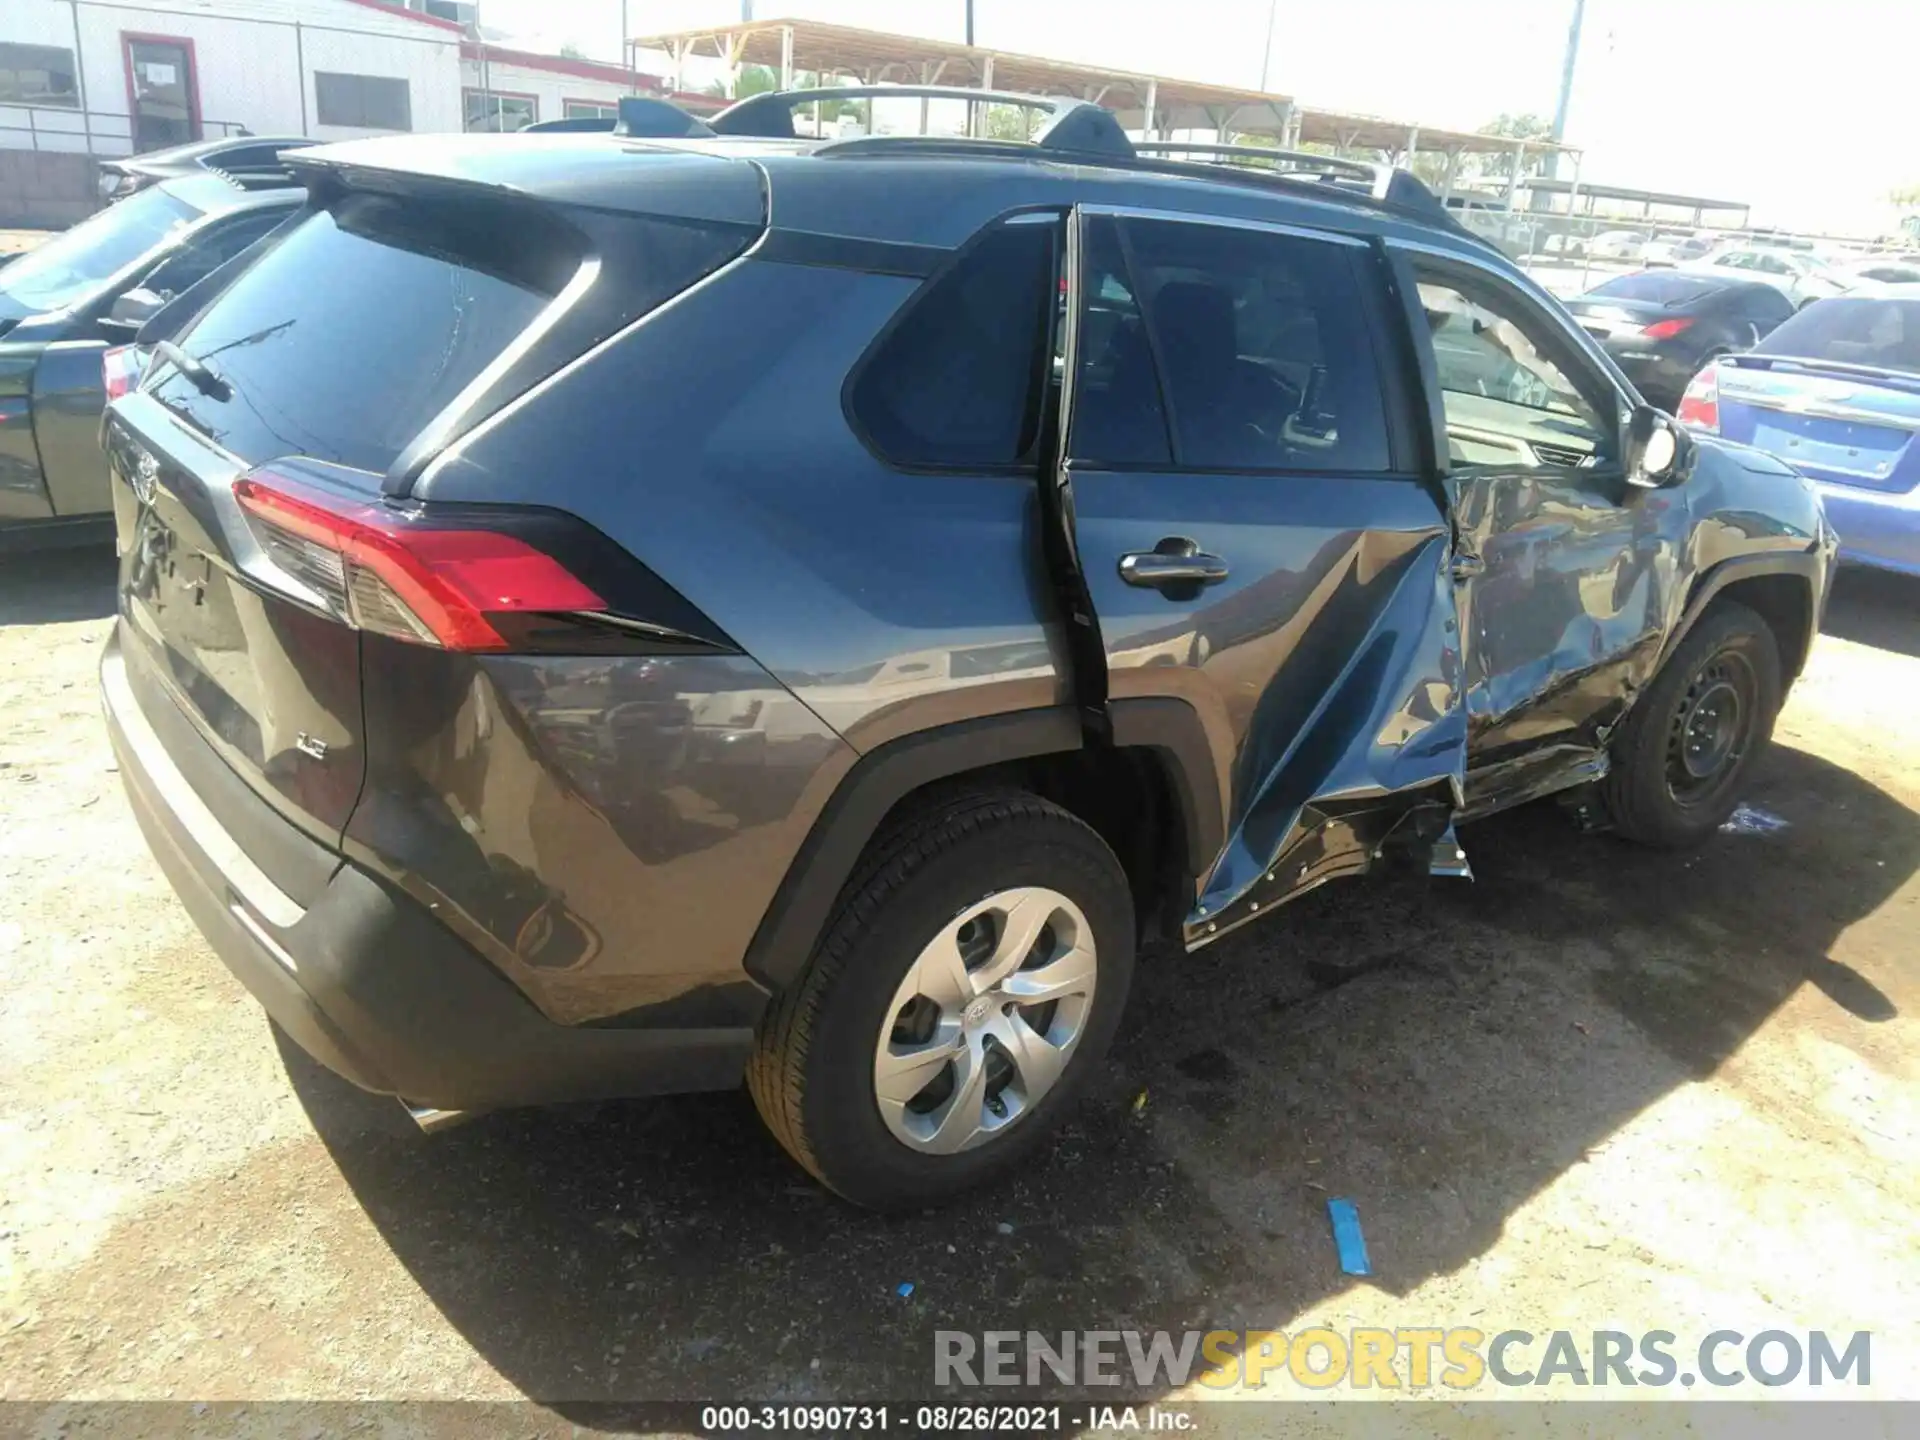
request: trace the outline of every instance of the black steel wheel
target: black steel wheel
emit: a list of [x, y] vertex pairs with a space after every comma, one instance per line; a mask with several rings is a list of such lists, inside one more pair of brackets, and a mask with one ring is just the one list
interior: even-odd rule
[[1626, 837], [1652, 846], [1694, 845], [1711, 835], [1733, 812], [1753, 762], [1768, 742], [1783, 693], [1778, 644], [1766, 620], [1745, 606], [1723, 600], [1707, 612], [1679, 644], [1622, 725], [1612, 747], [1612, 769], [1601, 790], [1616, 829]]

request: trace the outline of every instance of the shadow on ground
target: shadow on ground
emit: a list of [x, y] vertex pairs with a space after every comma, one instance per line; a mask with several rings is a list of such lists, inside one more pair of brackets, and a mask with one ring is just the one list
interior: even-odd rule
[[1822, 633], [1903, 655], [1920, 658], [1920, 579], [1848, 566], [1838, 571], [1830, 597]]
[[116, 559], [110, 546], [95, 546], [24, 554], [0, 554], [0, 626], [69, 622], [111, 617], [115, 610]]
[[1494, 818], [1466, 832], [1478, 882], [1395, 880], [1334, 886], [1196, 956], [1160, 955], [1144, 965], [1125, 1028], [1097, 1091], [1053, 1150], [1015, 1183], [927, 1215], [888, 1219], [857, 1212], [818, 1191], [764, 1136], [743, 1094], [490, 1117], [427, 1142], [399, 1133], [395, 1107], [350, 1090], [289, 1051], [293, 1081], [340, 1169], [396, 1254], [456, 1328], [515, 1386], [548, 1403], [726, 1397], [916, 1396], [929, 1392], [935, 1330], [1260, 1327], [1278, 1324], [1345, 1288], [1326, 1230], [1325, 1198], [1343, 1193], [1360, 1205], [1380, 1286], [1401, 1293], [1488, 1250], [1515, 1209], [1674, 1086], [1710, 1072], [1804, 983], [1830, 995], [1841, 1041], [1896, 1012], [1878, 984], [1828, 956], [1836, 935], [1877, 908], [1920, 864], [1920, 820], [1889, 795], [1814, 756], [1778, 746], [1765, 761], [1753, 798], [1793, 823], [1772, 836], [1725, 835], [1692, 856], [1660, 854], [1573, 832], [1549, 805]]

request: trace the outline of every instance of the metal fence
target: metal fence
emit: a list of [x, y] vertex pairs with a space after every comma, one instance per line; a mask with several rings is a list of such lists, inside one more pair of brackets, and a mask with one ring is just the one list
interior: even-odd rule
[[[0, 105], [0, 149], [93, 155], [98, 158], [115, 158], [135, 154], [132, 119], [128, 114], [46, 106]], [[238, 122], [202, 119], [199, 123], [200, 139], [216, 139], [249, 132]]]
[[1788, 247], [1834, 261], [1863, 260], [1878, 254], [1899, 254], [1903, 259], [1920, 260], [1920, 246], [1818, 235], [1800, 235], [1772, 229], [1697, 227], [1636, 217], [1570, 216], [1556, 213], [1474, 207], [1454, 212], [1466, 227], [1491, 242], [1534, 275], [1547, 288], [1562, 297], [1582, 293], [1614, 276], [1653, 268], [1682, 265], [1700, 259], [1722, 245], [1735, 242]]

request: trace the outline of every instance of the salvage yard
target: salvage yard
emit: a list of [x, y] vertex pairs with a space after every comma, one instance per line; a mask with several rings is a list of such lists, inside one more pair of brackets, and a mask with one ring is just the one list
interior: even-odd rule
[[[1576, 832], [1547, 804], [1464, 831], [1474, 883], [1404, 878], [1335, 885], [1195, 956], [1149, 955], [1102, 1082], [1051, 1153], [1018, 1182], [930, 1215], [880, 1220], [828, 1198], [776, 1149], [743, 1094], [496, 1116], [426, 1139], [389, 1103], [352, 1091], [276, 1040], [263, 1014], [208, 950], [151, 860], [128, 812], [98, 714], [93, 666], [112, 619], [111, 558], [77, 554], [0, 560], [0, 1398], [544, 1398], [889, 1398], [929, 1392], [935, 1330], [1459, 1325], [1534, 1330], [1873, 1332], [1872, 1398], [1920, 1398], [1920, 730], [1920, 587], [1848, 575], [1749, 800], [1786, 826], [1724, 835], [1695, 855], [1656, 854]], [[1329, 1195], [1357, 1203], [1377, 1273], [1361, 1282], [1340, 1274], [1324, 1216]]]

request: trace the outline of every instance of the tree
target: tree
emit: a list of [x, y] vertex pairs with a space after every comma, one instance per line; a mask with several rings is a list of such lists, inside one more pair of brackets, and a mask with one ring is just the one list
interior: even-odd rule
[[1920, 209], [1920, 182], [1897, 188], [1889, 193], [1889, 202], [1902, 209]]
[[589, 59], [583, 50], [576, 44], [569, 42], [562, 45], [559, 50], [559, 56], [566, 59], [583, 61]]
[[[1493, 121], [1478, 128], [1479, 134], [1529, 141], [1551, 139], [1552, 124], [1536, 114], [1529, 112], [1516, 115], [1502, 113]], [[1513, 174], [1515, 156], [1510, 152], [1473, 157], [1473, 173], [1481, 177], [1497, 178], [1503, 181]], [[1526, 156], [1520, 173], [1522, 177], [1539, 174], [1546, 168], [1547, 152], [1537, 149]]]
[[985, 112], [984, 131], [986, 138], [994, 140], [1025, 142], [1031, 140], [1040, 112], [1027, 107], [1002, 105], [988, 105]]

